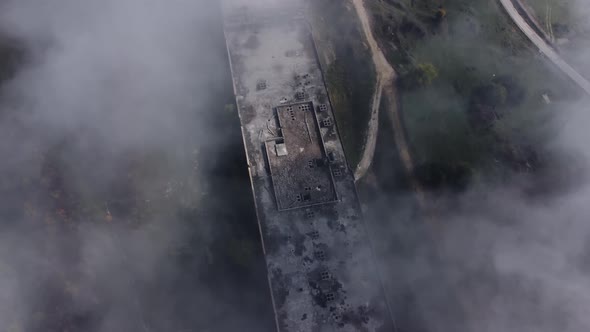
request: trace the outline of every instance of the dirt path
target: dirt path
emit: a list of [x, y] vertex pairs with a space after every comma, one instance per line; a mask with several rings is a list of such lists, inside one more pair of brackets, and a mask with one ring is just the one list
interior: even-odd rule
[[377, 74], [375, 93], [373, 97], [372, 112], [368, 127], [366, 141], [363, 151], [362, 157], [355, 171], [355, 179], [357, 180], [361, 178], [365, 175], [373, 160], [377, 140], [379, 107], [383, 96], [389, 100], [387, 114], [391, 122], [394, 133], [394, 140], [404, 167], [409, 177], [410, 183], [417, 196], [418, 202], [420, 206], [424, 206], [424, 196], [422, 188], [412, 175], [414, 168], [414, 164], [406, 138], [404, 129], [402, 123], [402, 119], [397, 106], [397, 90], [395, 84], [396, 73], [394, 69], [387, 60], [381, 49], [375, 39], [371, 28], [370, 19], [362, 0], [352, 0], [360, 20], [368, 43], [372, 54], [372, 58]]
[[384, 85], [394, 80], [396, 74], [394, 70], [385, 58], [374, 38], [368, 16], [362, 0], [352, 0], [353, 4], [361, 22], [362, 28], [371, 51], [372, 57], [376, 72], [376, 84], [371, 106], [372, 108], [362, 155], [355, 171], [355, 179], [357, 180], [363, 177], [371, 165], [375, 152], [378, 129], [379, 112]]

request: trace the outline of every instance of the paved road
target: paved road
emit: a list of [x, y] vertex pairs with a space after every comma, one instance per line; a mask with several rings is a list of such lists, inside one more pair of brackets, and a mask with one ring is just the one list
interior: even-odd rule
[[536, 47], [566, 75], [583, 90], [590, 96], [590, 82], [583, 77], [573, 68], [540, 36], [533, 29], [519, 13], [511, 0], [499, 0], [514, 22], [525, 35], [534, 43]]

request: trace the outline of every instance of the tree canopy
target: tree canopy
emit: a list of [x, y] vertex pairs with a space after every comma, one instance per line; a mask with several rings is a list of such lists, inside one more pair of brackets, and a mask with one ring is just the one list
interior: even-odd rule
[[424, 87], [430, 85], [438, 77], [439, 73], [437, 68], [431, 63], [420, 63], [413, 68], [404, 75], [403, 75], [401, 79], [401, 83], [402, 87], [409, 89]]

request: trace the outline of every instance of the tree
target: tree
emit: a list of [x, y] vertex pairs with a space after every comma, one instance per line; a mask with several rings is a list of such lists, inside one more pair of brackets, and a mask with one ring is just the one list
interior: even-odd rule
[[491, 82], [475, 89], [473, 93], [473, 99], [472, 101], [478, 104], [482, 104], [494, 108], [502, 106], [506, 103], [508, 95], [508, 91], [504, 85], [495, 82]]
[[508, 75], [502, 75], [494, 78], [492, 82], [503, 86], [506, 90], [506, 99], [505, 101], [507, 106], [515, 106], [521, 104], [524, 99], [526, 95], [526, 90], [518, 81], [514, 76]]
[[438, 77], [438, 69], [431, 63], [420, 63], [413, 68], [404, 75], [403, 75], [401, 79], [401, 86], [407, 89], [411, 89], [428, 86]]
[[443, 19], [447, 16], [447, 12], [445, 8], [441, 5], [437, 10], [435, 15], [435, 19], [438, 21], [442, 20]]
[[506, 104], [508, 96], [508, 91], [504, 85], [494, 82], [489, 82], [474, 89], [471, 96], [469, 110], [469, 119], [473, 127], [480, 129], [490, 128], [496, 120], [500, 118], [501, 114], [497, 110]]
[[473, 175], [472, 170], [467, 163], [459, 162], [452, 163], [437, 161], [431, 161], [416, 166], [414, 175], [424, 187], [430, 190], [445, 190], [462, 191], [467, 187]]

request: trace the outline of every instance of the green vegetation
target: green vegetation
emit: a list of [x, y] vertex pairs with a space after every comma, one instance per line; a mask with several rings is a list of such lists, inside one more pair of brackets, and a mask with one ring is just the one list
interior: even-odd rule
[[337, 123], [349, 163], [353, 168], [358, 163], [361, 157], [369, 112], [370, 100], [360, 100], [357, 98], [358, 88], [364, 88], [367, 93], [372, 90], [371, 83], [367, 82], [367, 86], [362, 87], [353, 88], [353, 81], [344, 66], [337, 60], [332, 63], [328, 68], [326, 75], [326, 79], [331, 101], [333, 106]]
[[528, 0], [522, 2], [525, 4], [531, 9], [530, 11], [537, 19], [542, 29], [550, 36], [557, 38], [563, 37], [565, 33], [569, 30], [572, 23], [572, 20], [575, 15], [570, 9], [571, 1], [553, 0]]
[[438, 76], [438, 69], [431, 63], [420, 63], [411, 69], [400, 78], [400, 85], [406, 89], [412, 89], [429, 86]]
[[573, 67], [589, 80], [590, 78], [590, 62], [588, 61], [587, 50], [590, 49], [590, 23], [588, 16], [590, 8], [584, 0], [561, 1], [555, 0], [522, 0], [528, 7], [528, 12], [537, 19], [539, 28], [543, 30], [549, 38], [560, 51], [561, 56]]
[[375, 81], [375, 75], [370, 52], [364, 42], [364, 36], [360, 28], [356, 14], [350, 7], [348, 1], [313, 0], [310, 5], [310, 16], [314, 35], [321, 63], [325, 73], [326, 82], [342, 141], [349, 164], [354, 169], [360, 160], [365, 139], [368, 121], [371, 113], [371, 104]]
[[532, 159], [537, 160], [535, 153], [529, 153], [539, 138], [535, 129], [536, 119], [544, 119], [554, 106], [542, 103], [542, 95], [546, 93], [563, 100], [573, 96], [571, 84], [555, 74], [518, 31], [496, 2], [484, 0], [464, 0], [444, 1], [444, 7], [427, 0], [370, 0], [369, 4], [373, 14], [376, 34], [389, 59], [400, 73], [401, 107], [408, 136], [417, 167], [418, 177], [429, 187], [436, 187], [441, 183], [465, 183], [465, 176], [477, 177], [479, 173], [503, 174], [506, 170], [522, 170], [524, 165], [533, 165]]

